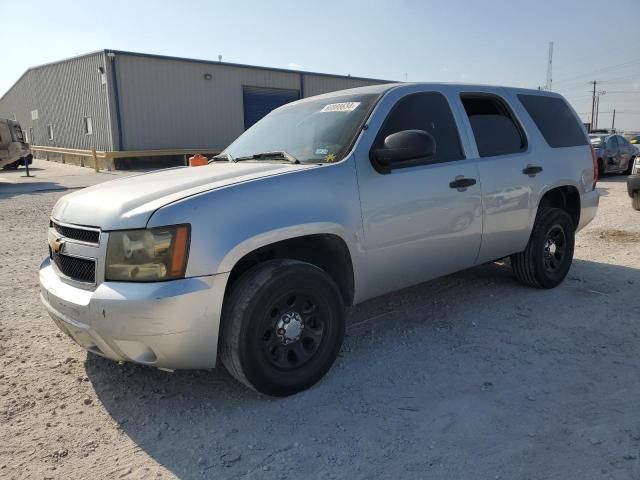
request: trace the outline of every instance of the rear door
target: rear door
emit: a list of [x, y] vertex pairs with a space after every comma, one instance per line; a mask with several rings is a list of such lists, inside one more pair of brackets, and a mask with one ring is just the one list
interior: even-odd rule
[[622, 156], [620, 150], [620, 146], [618, 142], [618, 137], [615, 135], [611, 135], [606, 139], [605, 146], [605, 155], [607, 164], [605, 171], [617, 171], [621, 168]]
[[[476, 160], [467, 158], [463, 150], [457, 125], [448, 100], [441, 92], [425, 91], [405, 94], [407, 88], [389, 92], [383, 99], [356, 152], [358, 180], [363, 219], [363, 246], [368, 263], [368, 297], [414, 284], [472, 266], [479, 250], [482, 230], [480, 182]], [[369, 160], [371, 150], [382, 146], [386, 137], [395, 132], [411, 129], [423, 130], [432, 134], [436, 143], [436, 156], [426, 161], [419, 161], [407, 167], [393, 170], [388, 174], [379, 173]], [[450, 184], [461, 178], [470, 179], [468, 188], [456, 188]]]
[[628, 168], [631, 161], [633, 157], [635, 149], [628, 141], [627, 139], [622, 136], [618, 135], [618, 142], [620, 154], [620, 168], [624, 170]]
[[476, 149], [471, 155], [477, 159], [482, 186], [484, 221], [483, 239], [477, 262], [482, 263], [503, 257], [524, 249], [529, 238], [531, 213], [537, 192], [541, 191], [545, 182], [545, 166], [529, 144], [522, 123], [501, 91], [475, 89], [471, 91], [461, 91], [459, 97]]

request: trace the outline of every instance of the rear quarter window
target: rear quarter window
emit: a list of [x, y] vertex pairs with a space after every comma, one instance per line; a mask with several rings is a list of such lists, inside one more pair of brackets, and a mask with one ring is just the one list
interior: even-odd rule
[[575, 146], [588, 145], [588, 141], [583, 127], [578, 121], [564, 99], [539, 95], [529, 95], [519, 94], [518, 98], [542, 134], [549, 146], [553, 148], [570, 147]]

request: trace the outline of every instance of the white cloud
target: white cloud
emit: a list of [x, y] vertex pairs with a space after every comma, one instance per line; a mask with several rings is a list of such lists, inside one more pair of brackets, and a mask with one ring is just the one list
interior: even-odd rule
[[303, 67], [303, 66], [299, 64], [294, 62], [290, 62], [289, 64], [288, 62], [288, 67], [294, 69], [302, 69]]

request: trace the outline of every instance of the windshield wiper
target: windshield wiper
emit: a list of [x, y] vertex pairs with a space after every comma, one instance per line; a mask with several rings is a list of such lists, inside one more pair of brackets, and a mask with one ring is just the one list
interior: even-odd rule
[[233, 157], [228, 153], [224, 152], [221, 153], [215, 156], [210, 159], [209, 163], [214, 162], [220, 160], [224, 160], [231, 161], [231, 162], [235, 161]]
[[263, 152], [247, 156], [238, 157], [233, 160], [234, 162], [249, 160], [272, 159], [276, 159], [285, 160], [293, 164], [298, 164], [301, 162], [286, 151], [272, 151], [268, 152]]

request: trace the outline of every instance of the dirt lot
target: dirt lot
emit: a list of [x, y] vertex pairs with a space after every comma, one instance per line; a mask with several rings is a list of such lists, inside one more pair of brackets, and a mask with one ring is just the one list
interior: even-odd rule
[[484, 266], [376, 299], [351, 310], [347, 339], [337, 363], [325, 379], [309, 391], [284, 400], [259, 396], [234, 382], [224, 370], [168, 373], [131, 365], [122, 365], [87, 354], [58, 332], [38, 301], [37, 266], [46, 252], [46, 223], [53, 204], [64, 192], [4, 193], [0, 192], [0, 478], [320, 478], [547, 479], [640, 479], [640, 212], [632, 211], [621, 176], [601, 181], [601, 207], [596, 221], [578, 235], [575, 263], [564, 285], [552, 291], [531, 290], [516, 283], [505, 263]]

